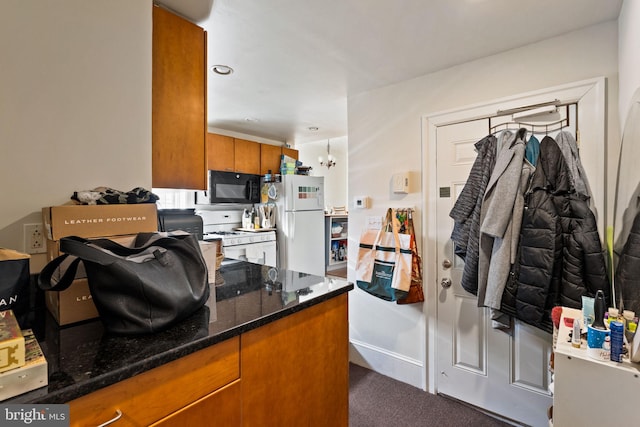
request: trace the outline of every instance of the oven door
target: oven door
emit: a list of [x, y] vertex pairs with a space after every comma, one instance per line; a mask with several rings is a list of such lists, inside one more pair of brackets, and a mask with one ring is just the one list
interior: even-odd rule
[[276, 243], [273, 241], [269, 241], [230, 246], [223, 246], [225, 257], [238, 260], [246, 261], [258, 264], [267, 265], [272, 267], [276, 267], [277, 260], [276, 249]]

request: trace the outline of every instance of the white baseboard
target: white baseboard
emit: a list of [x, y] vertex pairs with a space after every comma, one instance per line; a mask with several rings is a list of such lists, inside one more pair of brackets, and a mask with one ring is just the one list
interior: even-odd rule
[[349, 358], [351, 362], [357, 365], [365, 367], [381, 374], [423, 390], [427, 390], [425, 382], [426, 375], [424, 371], [425, 367], [421, 361], [414, 359], [362, 342], [355, 340], [351, 340], [349, 348]]

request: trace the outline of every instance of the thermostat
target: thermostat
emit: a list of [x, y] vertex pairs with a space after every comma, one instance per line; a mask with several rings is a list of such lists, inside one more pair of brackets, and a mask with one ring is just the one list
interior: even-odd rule
[[354, 207], [357, 208], [361, 209], [368, 208], [369, 206], [369, 198], [365, 196], [358, 196], [360, 197], [355, 197], [354, 202]]

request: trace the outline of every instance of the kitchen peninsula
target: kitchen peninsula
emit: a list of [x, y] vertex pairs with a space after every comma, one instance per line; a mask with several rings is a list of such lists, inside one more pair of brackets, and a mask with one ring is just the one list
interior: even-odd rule
[[346, 281], [271, 268], [245, 262], [223, 263], [207, 305], [193, 316], [168, 330], [157, 334], [137, 337], [112, 336], [105, 333], [99, 319], [61, 328], [48, 313], [34, 313], [32, 326], [48, 360], [49, 386], [1, 402], [6, 403], [69, 403], [71, 425], [97, 425], [119, 417], [115, 425], [225, 425], [348, 425], [348, 293], [354, 286]]

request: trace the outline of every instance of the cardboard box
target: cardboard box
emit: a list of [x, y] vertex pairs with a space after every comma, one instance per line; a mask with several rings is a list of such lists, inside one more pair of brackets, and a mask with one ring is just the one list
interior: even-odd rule
[[[86, 277], [86, 272], [82, 263], [80, 263], [73, 284], [67, 289], [63, 291], [45, 291], [45, 304], [48, 309], [60, 326], [95, 318], [99, 316], [98, 312], [93, 302], [92, 298]], [[47, 251], [48, 261], [52, 260], [60, 255], [60, 241], [47, 240]], [[113, 236], [105, 237], [124, 246], [131, 246], [137, 235], [127, 235], [125, 236]], [[56, 283], [71, 262], [69, 257], [61, 265], [59, 269], [52, 274], [52, 282]]]
[[45, 291], [45, 305], [60, 326], [95, 318], [100, 316], [92, 299], [87, 278], [75, 279], [69, 288], [63, 291]]
[[47, 362], [35, 336], [31, 329], [21, 331], [25, 340], [25, 362], [24, 366], [0, 373], [0, 400], [7, 399], [36, 389], [48, 385], [48, 373]]
[[206, 263], [208, 271], [208, 276], [209, 284], [214, 286], [216, 279], [216, 265], [218, 254], [222, 253], [221, 240], [213, 240], [211, 241], [199, 241], [200, 248]]
[[58, 240], [62, 237], [75, 235], [87, 238], [105, 236], [114, 236], [132, 234], [142, 232], [154, 232], [158, 231], [157, 208], [155, 203], [137, 204], [87, 205], [63, 205], [43, 208], [42, 210], [45, 233], [49, 240]]
[[0, 373], [23, 366], [25, 363], [25, 341], [16, 318], [12, 310], [0, 311]]
[[[47, 240], [47, 261], [49, 262], [61, 255], [60, 246], [60, 240]], [[103, 237], [125, 246], [131, 247], [137, 235], [114, 236], [109, 236]], [[52, 281], [57, 282], [72, 260], [66, 259], [52, 275]], [[75, 278], [77, 279], [86, 277], [86, 273], [83, 264], [80, 262]]]

